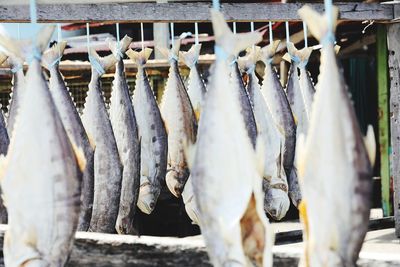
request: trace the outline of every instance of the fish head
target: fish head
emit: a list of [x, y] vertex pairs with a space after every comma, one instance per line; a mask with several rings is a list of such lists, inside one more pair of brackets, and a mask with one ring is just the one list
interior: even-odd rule
[[182, 193], [188, 176], [188, 172], [186, 171], [181, 171], [171, 170], [167, 172], [166, 177], [166, 183], [169, 190], [175, 197], [180, 198]]
[[142, 176], [141, 179], [141, 183], [139, 191], [139, 196], [138, 200], [137, 205], [142, 212], [146, 214], [151, 214], [155, 207], [158, 194], [155, 194], [154, 186], [152, 184], [147, 177]]
[[265, 196], [264, 205], [264, 209], [273, 219], [277, 220], [281, 220], [286, 214], [290, 206], [290, 201], [288, 195], [288, 193], [280, 188], [273, 187], [269, 187], [266, 192]]

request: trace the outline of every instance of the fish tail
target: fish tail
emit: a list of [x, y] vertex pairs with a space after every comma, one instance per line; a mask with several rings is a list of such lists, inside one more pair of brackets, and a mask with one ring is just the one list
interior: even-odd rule
[[330, 29], [328, 28], [328, 24], [327, 15], [332, 16], [333, 18], [333, 31], [335, 31], [337, 23], [338, 13], [339, 15], [339, 10], [335, 5], [332, 10], [332, 14], [324, 14], [322, 15], [317, 12], [307, 5], [304, 5], [298, 12], [299, 16], [305, 21], [306, 21], [311, 33], [320, 41], [327, 37], [330, 33]]
[[[49, 26], [45, 26], [40, 30], [35, 39], [36, 43], [32, 45], [32, 42], [28, 40], [16, 40], [4, 35], [0, 35], [0, 45], [6, 50], [8, 55], [13, 55], [22, 59], [28, 58], [32, 56], [32, 53], [42, 53], [46, 49], [54, 31], [55, 27], [53, 24]], [[23, 49], [28, 45], [32, 46], [36, 49], [27, 51], [27, 49]]]
[[104, 57], [100, 57], [96, 51], [96, 50], [91, 47], [89, 49], [89, 60], [94, 68], [101, 74], [103, 74], [110, 68], [114, 65], [115, 65], [117, 61], [116, 57], [112, 54], [109, 55]]
[[288, 52], [283, 56], [283, 59], [289, 62], [295, 61], [293, 62], [300, 63], [301, 61], [299, 55], [299, 51], [292, 42], [287, 42], [287, 48]]
[[62, 56], [67, 43], [66, 41], [62, 41], [62, 42], [55, 44], [50, 48], [44, 52], [42, 59], [42, 63], [44, 66], [44, 67], [48, 69], [59, 62]]
[[117, 42], [108, 38], [106, 40], [111, 51], [116, 58], [122, 58], [124, 53], [128, 50], [131, 43], [133, 39], [131, 38], [127, 35], [126, 35], [119, 41], [121, 42]]
[[200, 54], [201, 44], [196, 44], [192, 46], [189, 51], [185, 52], [180, 52], [180, 56], [185, 64], [190, 68], [194, 66], [197, 62]]
[[279, 45], [281, 41], [280, 40], [276, 40], [261, 49], [261, 53], [262, 57], [266, 59], [270, 59], [274, 56]]
[[302, 49], [297, 51], [297, 53], [301, 63], [307, 63], [313, 50], [311, 47], [306, 47]]
[[221, 47], [227, 55], [236, 55], [243, 50], [250, 46], [254, 45], [262, 40], [262, 33], [258, 32], [254, 32], [235, 34], [232, 33], [221, 12], [215, 10], [211, 10], [211, 15], [213, 27], [214, 34], [217, 41], [217, 45]]
[[145, 48], [145, 49], [139, 52], [130, 49], [127, 51], [126, 52], [127, 56], [135, 63], [138, 65], [145, 65], [149, 58], [152, 53], [153, 49], [149, 48]]
[[4, 63], [8, 58], [8, 56], [4, 53], [0, 52], [0, 65]]

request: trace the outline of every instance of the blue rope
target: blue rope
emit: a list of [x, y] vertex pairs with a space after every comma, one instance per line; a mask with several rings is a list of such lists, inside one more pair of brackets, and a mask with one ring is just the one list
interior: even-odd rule
[[213, 9], [217, 11], [221, 10], [220, 9], [220, 4], [219, 0], [213, 0]]
[[326, 0], [324, 1], [325, 7], [325, 13], [327, 17], [328, 29], [328, 31], [332, 32], [333, 30], [333, 19], [332, 15], [333, 5], [332, 0]]
[[101, 65], [97, 60], [97, 59], [91, 56], [89, 51], [90, 51], [90, 31], [89, 23], [86, 23], [86, 37], [87, 41], [88, 57], [89, 61], [96, 71], [101, 75], [105, 74], [105, 71]]
[[269, 40], [271, 45], [273, 41], [273, 34], [272, 23], [273, 22], [269, 21]]
[[[33, 47], [32, 52], [33, 53], [29, 56], [27, 61], [30, 62], [34, 59], [42, 60], [41, 59], [42, 54], [40, 50], [37, 46], [37, 35], [35, 34], [32, 39]], [[36, 0], [30, 0], [30, 12], [31, 24], [36, 25], [37, 23], [37, 15], [36, 4]]]

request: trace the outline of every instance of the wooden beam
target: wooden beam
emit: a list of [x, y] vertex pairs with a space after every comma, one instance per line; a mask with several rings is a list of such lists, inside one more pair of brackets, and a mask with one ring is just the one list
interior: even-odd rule
[[390, 183], [389, 148], [390, 144], [389, 122], [389, 97], [388, 68], [386, 32], [386, 27], [383, 25], [378, 25], [377, 38], [377, 69], [378, 91], [378, 115], [379, 133], [378, 137], [380, 146], [379, 150], [381, 169], [380, 167], [381, 187], [382, 208], [384, 216], [388, 216], [391, 214], [390, 191]]
[[[185, 2], [173, 3], [136, 3], [71, 4], [38, 4], [38, 22], [77, 22], [100, 21], [105, 22], [109, 21], [120, 22], [202, 22], [210, 21], [210, 14], [209, 9], [212, 3], [199, 2], [183, 3]], [[228, 21], [254, 21], [264, 22], [272, 20], [275, 21], [301, 21], [296, 11], [304, 5], [303, 3], [223, 3], [221, 9]], [[389, 21], [394, 18], [393, 11], [393, 6], [389, 5], [371, 4], [356, 2], [336, 3], [340, 10], [340, 20], [362, 21], [366, 20], [385, 21]], [[0, 5], [0, 22], [30, 22], [29, 9], [29, 5]], [[322, 13], [324, 9], [324, 4], [320, 3], [312, 3], [313, 8]]]
[[394, 189], [393, 203], [394, 210], [396, 234], [400, 238], [400, 24], [393, 24], [388, 26], [387, 36], [389, 55], [388, 59], [390, 79], [390, 114], [391, 136], [391, 148], [392, 146], [391, 161], [392, 174]]

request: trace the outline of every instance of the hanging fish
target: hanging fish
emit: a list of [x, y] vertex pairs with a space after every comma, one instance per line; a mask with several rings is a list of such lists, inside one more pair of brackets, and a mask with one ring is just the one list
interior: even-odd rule
[[[265, 72], [261, 90], [268, 108], [277, 127], [282, 137], [282, 145], [281, 149], [282, 157], [281, 161], [286, 173], [286, 177], [290, 179], [290, 174], [292, 169], [295, 154], [296, 134], [296, 126], [288, 100], [275, 71], [271, 65], [273, 57], [280, 41], [274, 41], [273, 43], [261, 49], [262, 55], [262, 59], [265, 64]], [[289, 191], [290, 189], [290, 180], [289, 181]]]
[[[188, 86], [188, 94], [196, 115], [197, 121], [200, 119], [201, 111], [205, 96], [206, 92], [206, 88], [204, 83], [201, 77], [199, 68], [197, 62], [200, 54], [201, 44], [194, 44], [188, 52], [180, 52], [181, 57], [185, 63], [190, 69], [189, 79]], [[190, 174], [185, 186], [182, 195], [183, 201], [185, 205], [185, 209], [188, 215], [193, 222], [198, 225], [200, 220], [196, 202], [194, 195], [193, 189], [193, 185], [191, 183], [191, 177]]]
[[[306, 6], [299, 10], [300, 17], [308, 23], [311, 33], [322, 43], [320, 73], [313, 105], [309, 129], [305, 141], [303, 134], [299, 141], [297, 155], [299, 176], [304, 199], [300, 205], [300, 214], [304, 229], [305, 250], [302, 261], [303, 266], [356, 266], [358, 255], [368, 228], [372, 188], [372, 166], [374, 162], [376, 146], [372, 127], [369, 127], [365, 144], [346, 88], [342, 74], [339, 70], [333, 44], [334, 35], [328, 25], [326, 15], [321, 15]], [[333, 8], [332, 22], [335, 29], [338, 12], [338, 8]]]
[[11, 99], [7, 119], [7, 130], [10, 137], [12, 137], [12, 134], [18, 110], [20, 106], [21, 100], [25, 90], [25, 78], [23, 68], [23, 63], [24, 63], [22, 59], [12, 55], [8, 56], [8, 63], [10, 67], [12, 74], [12, 82], [11, 95], [10, 93]]
[[[79, 217], [82, 171], [85, 167], [85, 159], [82, 151], [70, 143], [60, 117], [42, 73], [40, 58], [53, 32], [54, 27], [45, 27], [36, 37], [37, 43], [33, 43], [32, 55], [25, 81], [31, 88], [27, 90], [20, 104], [17, 121], [14, 128], [12, 141], [7, 156], [1, 159], [1, 184], [9, 216], [8, 227], [5, 235], [4, 250], [4, 261], [6, 266], [64, 266], [71, 252]], [[15, 55], [22, 57], [21, 51], [27, 51], [26, 42], [20, 44], [6, 37], [0, 37], [0, 45]]]
[[[303, 48], [303, 49], [296, 52], [299, 54], [300, 61], [299, 65], [300, 75], [300, 89], [302, 93], [306, 114], [307, 119], [309, 123], [309, 121], [311, 117], [311, 110], [313, 99], [315, 93], [315, 89], [311, 78], [309, 73], [306, 68], [309, 58], [312, 52], [312, 48]], [[307, 133], [308, 127], [307, 128], [305, 134]]]
[[109, 41], [110, 48], [114, 55], [118, 60], [116, 64], [116, 68], [110, 102], [110, 118], [120, 157], [123, 167], [121, 193], [118, 216], [115, 228], [119, 234], [130, 234], [135, 233], [133, 222], [139, 193], [140, 181], [140, 142], [138, 136], [138, 129], [135, 114], [129, 93], [128, 85], [125, 76], [125, 72], [123, 60], [123, 55], [132, 41], [132, 38], [126, 36], [118, 43], [113, 41]]
[[201, 44], [194, 44], [189, 51], [185, 52], [180, 52], [180, 58], [182, 58], [184, 63], [190, 68], [188, 87], [187, 91], [195, 113], [198, 121], [199, 119], [201, 108], [206, 92], [206, 87], [200, 73], [200, 70], [198, 64], [198, 60], [200, 53], [201, 48]]
[[261, 33], [232, 34], [220, 11], [211, 10], [211, 14], [216, 42], [216, 52], [217, 58], [214, 66], [203, 108], [196, 147], [189, 146], [187, 153], [191, 167], [192, 183], [199, 210], [200, 225], [210, 259], [214, 266], [272, 266], [272, 256], [273, 234], [268, 225], [268, 221], [263, 210], [262, 178], [257, 168], [257, 162], [255, 152], [248, 134], [241, 111], [238, 91], [231, 88], [231, 84], [229, 80], [230, 70], [228, 59], [236, 55], [243, 49], [261, 40]]
[[238, 59], [239, 65], [248, 75], [247, 90], [253, 109], [258, 131], [258, 135], [264, 143], [265, 153], [261, 156], [264, 160], [263, 183], [265, 194], [264, 208], [274, 219], [279, 220], [285, 216], [289, 208], [290, 204], [288, 196], [288, 186], [285, 172], [281, 160], [281, 148], [283, 139], [277, 128], [270, 112], [262, 94], [260, 84], [255, 72], [256, 63], [261, 57], [261, 48], [256, 46], [250, 49], [247, 55]]
[[49, 49], [44, 54], [42, 60], [45, 67], [50, 71], [49, 88], [55, 105], [60, 115], [60, 118], [70, 141], [74, 146], [82, 148], [86, 161], [86, 167], [83, 173], [82, 182], [81, 209], [79, 218], [78, 229], [80, 231], [87, 231], [89, 227], [92, 211], [94, 188], [94, 179], [93, 158], [94, 152], [73, 101], [59, 68], [59, 62], [62, 56], [67, 43], [63, 41]]
[[[0, 155], [6, 155], [10, 141], [9, 142], [9, 137], [6, 126], [3, 113], [4, 112], [0, 111]], [[7, 211], [5, 206], [4, 205], [3, 200], [0, 196], [0, 223], [3, 224], [7, 224]], [[5, 54], [0, 52], [0, 65], [1, 65], [7, 60], [8, 56]], [[1, 189], [0, 192], [1, 194]]]
[[246, 129], [251, 140], [253, 146], [254, 148], [256, 144], [257, 134], [257, 127], [249, 97], [245, 88], [243, 80], [239, 68], [236, 58], [235, 57], [231, 65], [231, 78], [230, 80], [232, 89], [238, 92], [237, 95], [239, 97], [241, 109], [241, 113], [246, 126]]
[[188, 140], [192, 143], [196, 141], [197, 125], [196, 116], [191, 104], [188, 93], [184, 85], [179, 72], [178, 63], [178, 57], [180, 45], [180, 39], [176, 39], [171, 51], [161, 50], [169, 60], [170, 64], [169, 75], [163, 95], [160, 106], [161, 113], [164, 120], [168, 136], [168, 166], [165, 180], [170, 192], [175, 196], [179, 198], [182, 192], [189, 175], [189, 171], [183, 149], [184, 145], [184, 141]]
[[167, 165], [167, 151], [168, 147], [166, 130], [154, 95], [149, 83], [144, 67], [152, 52], [151, 48], [146, 48], [140, 52], [129, 49], [126, 53], [131, 60], [137, 64], [138, 70], [136, 76], [135, 88], [132, 100], [136, 118], [141, 146], [140, 177], [140, 184], [139, 197], [137, 205], [141, 211], [147, 214], [151, 213], [155, 207], [158, 198], [160, 194], [161, 188], [164, 183]]
[[122, 167], [115, 138], [105, 105], [101, 87], [101, 76], [111, 67], [116, 64], [116, 58], [112, 55], [101, 58], [92, 47], [89, 51], [89, 58], [91, 65], [92, 73], [89, 85], [89, 89], [82, 117], [82, 121], [90, 140], [93, 140], [95, 146], [94, 157], [94, 194], [92, 214], [89, 230], [94, 232], [115, 233], [115, 227], [119, 209], [121, 191]]
[[[287, 46], [288, 52], [285, 59], [291, 63], [289, 71], [287, 84], [286, 88], [286, 92], [289, 103], [291, 107], [292, 112], [295, 119], [296, 127], [296, 141], [301, 134], [306, 134], [308, 126], [308, 121], [305, 104], [302, 93], [299, 79], [298, 70], [299, 65], [301, 61], [301, 52], [296, 49], [293, 43], [289, 42], [288, 41]], [[288, 180], [289, 182], [289, 195], [291, 199], [294, 206], [298, 207], [301, 200], [301, 193], [300, 186], [298, 180], [297, 174], [296, 157]]]

